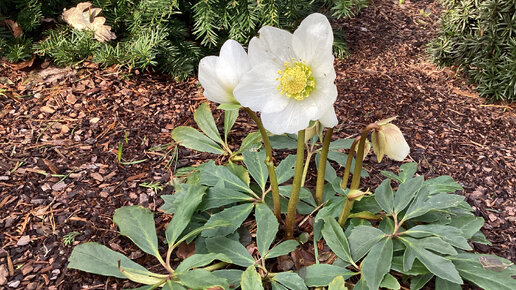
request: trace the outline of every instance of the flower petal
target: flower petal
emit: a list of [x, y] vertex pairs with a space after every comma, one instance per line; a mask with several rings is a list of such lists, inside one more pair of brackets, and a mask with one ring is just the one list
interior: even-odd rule
[[319, 118], [320, 123], [325, 127], [331, 128], [336, 126], [338, 124], [338, 120], [333, 106], [331, 106], [330, 109]]
[[199, 70], [198, 77], [199, 81], [204, 89], [204, 96], [208, 99], [215, 102], [220, 103], [231, 103], [235, 101], [232, 95], [231, 90], [229, 91], [220, 83], [218, 78], [217, 69], [219, 58], [215, 56], [209, 56], [202, 58], [199, 64]]
[[275, 79], [277, 68], [272, 62], [268, 62], [256, 66], [250, 71], [243, 76], [233, 93], [238, 102], [244, 106], [248, 107], [254, 111], [259, 111], [263, 113], [271, 113], [278, 112], [284, 109], [289, 102], [288, 98], [280, 94], [277, 88], [279, 82]]
[[333, 66], [334, 57], [332, 53], [333, 37], [333, 32], [330, 24], [327, 18], [323, 15], [319, 13], [313, 13], [304, 19], [294, 33], [294, 36], [292, 40], [295, 54], [310, 65], [314, 71], [319, 74], [323, 74], [328, 73]]
[[376, 156], [378, 163], [380, 163], [385, 153], [385, 136], [381, 130], [379, 131], [374, 131], [371, 136], [372, 146], [373, 144], [373, 150]]
[[220, 53], [219, 60], [217, 66], [217, 75], [223, 87], [231, 90], [235, 88], [243, 74], [250, 70], [250, 65], [248, 56], [243, 47], [237, 42], [230, 39], [225, 42], [221, 48]]
[[293, 134], [308, 127], [310, 120], [307, 116], [303, 111], [303, 107], [300, 102], [298, 102], [295, 100], [290, 100], [288, 104], [283, 111], [272, 113], [261, 113], [261, 119], [265, 128], [272, 133], [277, 135], [287, 133]]
[[398, 127], [393, 124], [387, 124], [382, 126], [382, 131], [384, 132], [386, 140], [385, 153], [389, 158], [398, 161], [403, 161], [408, 155], [410, 151], [410, 148], [405, 139], [401, 131]]
[[283, 68], [285, 62], [290, 61], [296, 56], [292, 47], [292, 35], [290, 32], [270, 26], [264, 26], [259, 31], [259, 37], [254, 37], [249, 44], [248, 51], [250, 62], [253, 67], [266, 61], [274, 61], [279, 67]]

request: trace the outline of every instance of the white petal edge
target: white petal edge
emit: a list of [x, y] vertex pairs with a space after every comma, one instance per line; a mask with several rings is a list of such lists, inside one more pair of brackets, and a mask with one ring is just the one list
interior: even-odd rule
[[250, 65], [248, 56], [243, 47], [237, 42], [230, 39], [225, 42], [221, 48], [220, 53], [219, 59], [216, 70], [218, 78], [222, 84], [222, 86], [228, 90], [231, 90], [235, 88], [243, 74], [250, 70]]
[[290, 62], [292, 58], [296, 57], [292, 45], [292, 35], [290, 32], [277, 28], [269, 26], [264, 26], [259, 31], [259, 36], [251, 39], [248, 49], [249, 58], [252, 66], [258, 65], [265, 61], [272, 61], [282, 68], [285, 62]]
[[329, 110], [325, 113], [322, 116], [319, 120], [321, 124], [325, 127], [331, 128], [335, 127], [338, 123], [338, 120], [336, 115], [335, 110], [333, 106], [331, 106]]
[[230, 92], [228, 92], [222, 85], [219, 81], [218, 77], [217, 72], [218, 57], [214, 56], [208, 56], [200, 60], [199, 66], [199, 70], [198, 77], [199, 81], [204, 89], [204, 96], [209, 100], [219, 103], [230, 103], [235, 102]]
[[287, 105], [285, 109], [279, 112], [273, 113], [261, 113], [261, 119], [265, 128], [272, 133], [277, 135], [287, 133], [293, 134], [308, 127], [310, 120], [302, 111], [299, 111], [300, 107], [296, 100], [290, 100], [289, 104]]

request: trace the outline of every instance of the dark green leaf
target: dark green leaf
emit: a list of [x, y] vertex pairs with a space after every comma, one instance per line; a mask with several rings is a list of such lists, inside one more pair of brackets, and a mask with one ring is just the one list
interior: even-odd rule
[[257, 151], [253, 151], [250, 150], [243, 152], [244, 162], [250, 174], [263, 191], [265, 190], [265, 186], [268, 179], [268, 174], [267, 167], [265, 163], [266, 153], [265, 155], [265, 150]]
[[231, 171], [230, 169], [224, 166], [216, 166], [212, 160], [201, 170], [201, 183], [205, 185], [211, 186], [215, 186], [219, 184], [220, 181], [224, 182], [225, 186], [234, 190], [251, 193], [252, 194], [253, 192], [245, 182]]
[[191, 269], [205, 266], [209, 264], [215, 260], [223, 261], [224, 262], [231, 263], [231, 261], [226, 255], [219, 253], [210, 253], [208, 254], [195, 254], [187, 258], [180, 263], [176, 268], [176, 272], [183, 272]]
[[400, 177], [393, 173], [388, 171], [381, 171], [380, 173], [384, 176], [388, 178], [392, 179], [400, 183], [404, 181], [400, 178]]
[[296, 149], [297, 147], [297, 138], [293, 138], [289, 136], [285, 135], [273, 135], [275, 136], [270, 136], [270, 141], [272, 148], [277, 149]]
[[158, 240], [157, 238], [153, 213], [148, 209], [138, 206], [127, 206], [116, 209], [113, 218], [114, 223], [119, 227], [121, 235], [123, 235], [129, 238], [143, 251], [156, 257], [160, 256], [158, 249]]
[[247, 135], [242, 142], [239, 149], [236, 153], [241, 153], [247, 150], [252, 146], [258, 144], [261, 140], [261, 133], [259, 132], [254, 132]]
[[322, 230], [322, 234], [326, 242], [330, 248], [338, 257], [347, 262], [352, 263], [354, 262], [351, 256], [349, 244], [344, 232], [338, 222], [332, 217], [328, 217], [324, 219], [324, 225]]
[[240, 285], [240, 282], [241, 276], [243, 272], [242, 270], [234, 269], [225, 269], [221, 270], [217, 270], [212, 272], [216, 276], [221, 278], [225, 278], [228, 282], [230, 286], [230, 289], [234, 289]]
[[264, 289], [263, 286], [261, 276], [258, 274], [254, 265], [250, 265], [242, 274], [241, 279], [241, 289], [244, 290], [257, 290]]
[[350, 149], [354, 140], [355, 139], [337, 139], [337, 140], [330, 142], [329, 149], [330, 150], [346, 149]]
[[390, 182], [392, 182], [388, 179], [385, 179], [375, 191], [374, 197], [377, 202], [384, 211], [388, 214], [392, 214], [394, 207], [394, 195]]
[[399, 176], [401, 180], [400, 184], [401, 183], [405, 182], [407, 179], [408, 178], [412, 178], [417, 171], [418, 167], [418, 164], [414, 162], [411, 163], [405, 163], [400, 166], [400, 169]]
[[266, 205], [262, 203], [258, 203], [256, 206], [255, 213], [257, 229], [256, 236], [256, 242], [259, 252], [262, 257], [267, 253], [271, 245], [275, 238], [278, 231], [279, 224], [271, 209]]
[[278, 166], [275, 171], [276, 172], [278, 184], [282, 184], [290, 179], [294, 176], [294, 170], [296, 159], [296, 155], [289, 155], [284, 159], [282, 160]]
[[210, 230], [215, 229], [219, 227], [225, 227], [231, 225], [229, 222], [220, 220], [212, 223], [211, 224], [202, 226], [191, 231], [184, 235], [176, 244], [179, 244], [184, 241], [191, 239], [205, 230]]
[[403, 257], [401, 256], [394, 256], [392, 261], [391, 268], [393, 270], [406, 275], [418, 275], [425, 274], [429, 273], [428, 269], [418, 260], [415, 260], [410, 270], [406, 271], [402, 268], [404, 268]]
[[190, 221], [193, 214], [196, 210], [198, 206], [201, 202], [204, 195], [206, 191], [205, 187], [196, 185], [192, 185], [188, 187], [188, 188], [184, 198], [178, 206], [174, 215], [171, 221], [167, 226], [166, 233], [167, 241], [169, 245], [173, 244], [179, 237], [182, 233]]
[[267, 259], [278, 257], [289, 253], [295, 250], [299, 244], [297, 241], [293, 240], [288, 240], [282, 242], [276, 246], [271, 249], [268, 254], [264, 257], [262, 258]]
[[405, 234], [413, 237], [418, 238], [429, 236], [436, 236], [441, 238], [455, 247], [466, 250], [472, 250], [468, 243], [462, 231], [455, 227], [443, 225], [433, 224], [429, 224], [427, 225], [419, 225], [411, 228], [405, 232]]
[[305, 284], [303, 279], [297, 274], [292, 272], [281, 272], [274, 276], [273, 280], [278, 282], [284, 286], [288, 289], [297, 290], [308, 290], [308, 289]]
[[405, 182], [400, 184], [394, 198], [394, 212], [398, 213], [405, 209], [410, 202], [421, 187], [424, 181], [424, 176], [419, 176], [414, 178], [409, 179]]
[[451, 261], [441, 256], [435, 254], [425, 249], [414, 243], [406, 238], [400, 237], [400, 239], [407, 247], [411, 247], [418, 260], [419, 260], [425, 265], [427, 269], [437, 276], [452, 282], [455, 283], [462, 284], [463, 282], [460, 276], [455, 267]]
[[249, 215], [254, 206], [251, 202], [227, 208], [222, 211], [211, 216], [206, 224], [207, 225], [220, 220], [228, 222], [232, 224], [230, 226], [222, 227], [204, 231], [202, 234], [203, 237], [225, 236], [234, 232], [245, 220]]
[[414, 277], [411, 280], [410, 286], [410, 290], [418, 290], [424, 287], [434, 276], [433, 274], [429, 273], [430, 274], [425, 274]]
[[195, 150], [202, 152], [217, 154], [224, 154], [225, 151], [215, 142], [203, 134], [191, 127], [185, 126], [180, 126], [175, 128], [172, 132], [172, 138], [178, 143], [187, 148]]
[[482, 217], [468, 216], [460, 216], [462, 217], [457, 217], [452, 219], [449, 225], [460, 229], [463, 233], [464, 237], [468, 239], [472, 237], [475, 233], [477, 233], [484, 224], [484, 220]]
[[224, 139], [227, 143], [227, 138], [231, 129], [233, 126], [239, 114], [239, 110], [225, 110], [224, 115]]
[[196, 110], [194, 114], [194, 119], [199, 127], [209, 138], [218, 143], [221, 144], [223, 143], [219, 133], [209, 105], [208, 103], [202, 103]]
[[462, 289], [461, 285], [453, 283], [449, 281], [436, 277], [435, 284], [435, 289], [444, 290], [460, 290]]
[[89, 242], [91, 243], [86, 243], [75, 246], [69, 258], [68, 268], [75, 269], [95, 274], [106, 276], [111, 276], [123, 279], [127, 278], [120, 271], [118, 267], [119, 260], [122, 268], [135, 273], [144, 274], [149, 274], [150, 272], [142, 266], [134, 262], [127, 257], [104, 246], [97, 243]]
[[398, 281], [395, 277], [388, 273], [384, 276], [384, 277], [380, 285], [380, 288], [393, 289], [397, 290], [401, 288], [401, 286]]
[[427, 197], [421, 198], [417, 198], [409, 207], [403, 219], [404, 220], [408, 220], [425, 214], [430, 211], [436, 211], [444, 209], [458, 206], [464, 199], [464, 197], [459, 195], [444, 193], [431, 196], [428, 200], [423, 200]]
[[184, 285], [192, 289], [204, 289], [214, 287], [221, 287], [227, 289], [229, 286], [226, 279], [217, 276], [206, 270], [202, 269], [197, 269], [179, 273], [177, 273], [177, 276]]
[[358, 226], [353, 228], [350, 235], [348, 239], [352, 256], [354, 261], [358, 261], [359, 260], [368, 253], [370, 249], [384, 237], [386, 236], [384, 232], [378, 229], [371, 226]]
[[393, 252], [393, 246], [392, 239], [388, 237], [382, 240], [378, 243], [373, 246], [368, 254], [363, 261], [361, 269], [363, 278], [367, 283], [370, 290], [374, 290], [378, 289], [383, 279], [384, 275], [388, 273], [391, 267], [391, 264]]
[[303, 277], [306, 285], [310, 287], [315, 287], [326, 286], [334, 279], [338, 276], [342, 276], [347, 279], [357, 274], [357, 273], [350, 271], [345, 268], [332, 265], [328, 264], [315, 264], [302, 269], [299, 274]]
[[248, 267], [255, 262], [254, 258], [251, 256], [247, 250], [240, 242], [229, 239], [225, 237], [217, 237], [213, 238], [206, 239], [206, 246], [210, 252], [215, 253], [220, 253], [224, 254], [231, 259], [233, 264], [244, 267]]
[[430, 196], [431, 195], [437, 193], [448, 193], [457, 191], [463, 189], [461, 185], [453, 180], [453, 178], [449, 176], [440, 176], [435, 178], [427, 180], [424, 183], [425, 186], [428, 187]]
[[209, 209], [216, 208], [230, 204], [240, 202], [253, 202], [253, 197], [246, 193], [227, 188], [223, 186], [216, 186], [208, 189], [207, 193], [203, 201], [199, 207], [201, 211]]

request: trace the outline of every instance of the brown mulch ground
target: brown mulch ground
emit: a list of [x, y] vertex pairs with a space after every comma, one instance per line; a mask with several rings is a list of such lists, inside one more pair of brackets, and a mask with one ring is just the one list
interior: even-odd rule
[[[119, 236], [111, 220], [114, 209], [126, 205], [139, 204], [154, 210], [163, 203], [158, 195], [171, 193], [170, 185], [158, 193], [141, 186], [142, 182], [159, 181], [164, 184], [171, 180], [173, 172], [169, 162], [173, 157], [169, 151], [171, 142], [170, 131], [177, 126], [192, 123], [192, 113], [203, 99], [195, 79], [178, 83], [163, 75], [147, 74], [127, 74], [114, 69], [100, 70], [94, 65], [78, 70], [48, 68], [44, 69], [16, 70], [4, 63], [0, 72], [0, 88], [4, 89], [5, 96], [0, 95], [0, 239], [0, 286], [24, 289], [120, 289], [125, 282], [66, 269], [66, 261], [73, 247], [63, 242], [63, 236], [76, 232], [74, 244], [89, 241], [95, 241], [127, 254], [144, 264], [149, 263], [126, 239]], [[344, 125], [339, 134], [343, 137], [354, 137], [366, 123], [398, 114], [396, 123], [403, 131], [411, 147], [410, 159], [419, 163], [419, 173], [429, 177], [447, 174], [463, 185], [467, 200], [486, 221], [483, 231], [494, 246], [475, 245], [475, 250], [497, 254], [516, 262], [516, 145], [516, 118], [514, 106], [486, 104], [463, 80], [448, 69], [440, 70], [430, 63], [425, 53], [425, 44], [436, 35], [441, 6], [432, 0], [407, 1], [401, 6], [397, 1], [375, 0], [356, 18], [335, 25], [345, 29], [351, 54], [348, 59], [337, 62], [339, 97], [336, 106], [340, 120]], [[397, 168], [399, 163], [387, 161], [377, 164], [374, 157], [368, 157], [365, 166], [372, 176], [364, 181], [372, 187], [381, 180], [380, 170]], [[182, 166], [202, 161], [207, 157], [181, 148], [177, 165]], [[136, 164], [120, 164], [117, 159], [119, 143], [123, 144], [122, 161]], [[242, 115], [237, 125], [247, 129], [247, 121]]]

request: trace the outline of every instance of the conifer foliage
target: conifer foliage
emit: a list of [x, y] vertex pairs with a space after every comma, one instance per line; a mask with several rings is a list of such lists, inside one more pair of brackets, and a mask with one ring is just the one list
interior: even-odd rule
[[[23, 37], [17, 38], [9, 36], [5, 27], [0, 25], [0, 56], [4, 56], [10, 61], [17, 61], [31, 58], [33, 49], [37, 55], [51, 57], [57, 64], [66, 65], [79, 63], [90, 57], [94, 61], [107, 66], [116, 64], [135, 69], [144, 69], [152, 67], [183, 79], [194, 72], [199, 60], [205, 55], [215, 53], [226, 39], [230, 38], [246, 44], [259, 28], [265, 25], [271, 25], [286, 29], [292, 29], [297, 26], [302, 18], [315, 11], [324, 13], [335, 18], [352, 17], [367, 5], [367, 0], [320, 0], [304, 1], [282, 0], [199, 0], [194, 1], [174, 0], [91, 0], [93, 7], [102, 8], [101, 16], [106, 17], [106, 24], [111, 26], [117, 37], [114, 41], [99, 43], [92, 39], [91, 32], [74, 30], [59, 18], [64, 8], [70, 8], [82, 1], [60, 0], [3, 0], [0, 6], [0, 19], [8, 19], [18, 22], [24, 33]], [[346, 45], [337, 33], [335, 44], [335, 51], [339, 57], [346, 54]], [[56, 20], [51, 22], [41, 20], [52, 18]]]
[[512, 102], [516, 101], [516, 0], [487, 0], [483, 1], [469, 0], [458, 1], [452, 0], [444, 0], [443, 3], [447, 10], [442, 17], [442, 28], [438, 37], [429, 45], [429, 50], [436, 63], [441, 66], [458, 66], [470, 77], [473, 82], [478, 84], [477, 89], [480, 95], [488, 98], [493, 101], [507, 100]]

